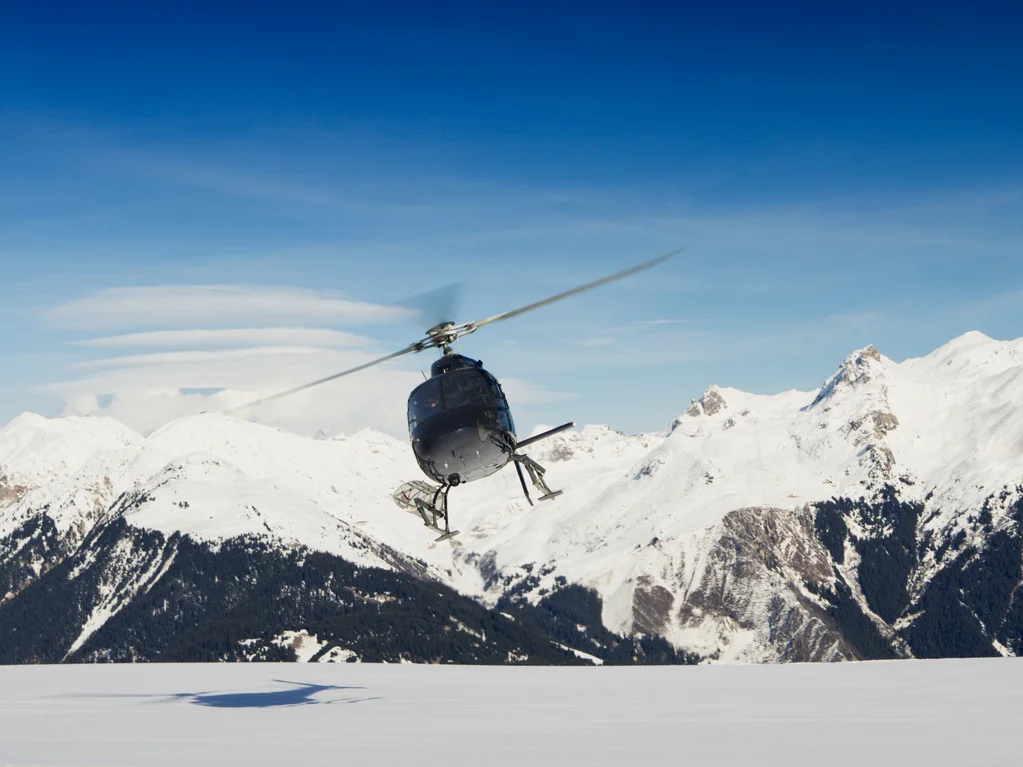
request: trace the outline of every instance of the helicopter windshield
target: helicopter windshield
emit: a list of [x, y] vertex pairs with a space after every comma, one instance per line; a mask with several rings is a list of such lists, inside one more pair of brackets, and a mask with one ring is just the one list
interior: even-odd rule
[[507, 405], [503, 402], [503, 398], [496, 395], [495, 389], [486, 375], [475, 369], [465, 369], [448, 372], [434, 377], [419, 385], [410, 396], [408, 406], [409, 429], [414, 429], [418, 424], [434, 416], [467, 406], [481, 406], [493, 409], [506, 409]]
[[443, 412], [443, 405], [441, 380], [439, 377], [429, 379], [415, 388], [409, 398], [408, 407], [408, 413], [409, 429], [413, 428], [421, 422], [433, 416]]
[[445, 411], [468, 405], [481, 405], [493, 407], [494, 402], [485, 378], [478, 370], [472, 369], [455, 370], [440, 377], [443, 385], [444, 405]]

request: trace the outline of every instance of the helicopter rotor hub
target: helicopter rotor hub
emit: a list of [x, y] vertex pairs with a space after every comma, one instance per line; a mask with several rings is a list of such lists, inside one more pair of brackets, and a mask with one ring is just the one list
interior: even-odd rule
[[427, 337], [430, 345], [440, 349], [445, 356], [452, 354], [451, 346], [459, 337], [458, 329], [452, 322], [445, 322], [437, 325], [427, 331]]

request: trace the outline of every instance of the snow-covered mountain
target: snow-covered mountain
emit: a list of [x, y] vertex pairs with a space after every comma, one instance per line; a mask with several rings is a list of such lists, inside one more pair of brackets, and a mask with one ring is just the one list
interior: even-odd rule
[[[451, 492], [452, 520], [462, 535], [439, 545], [415, 517], [397, 509], [389, 497], [399, 483], [420, 476], [407, 444], [369, 430], [344, 438], [312, 440], [213, 413], [182, 419], [145, 438], [108, 419], [20, 417], [0, 433], [0, 563], [9, 576], [1, 612], [56, 565], [87, 550], [104, 526], [117, 523], [217, 546], [243, 536], [280, 551], [312, 550], [442, 583], [490, 607], [542, 602], [572, 583], [595, 591], [602, 601], [602, 621], [611, 632], [662, 636], [681, 648], [710, 658], [735, 661], [811, 660], [1023, 652], [1023, 611], [1015, 598], [1023, 576], [1023, 339], [1004, 343], [970, 332], [922, 358], [895, 363], [871, 347], [852, 353], [819, 389], [766, 396], [711, 386], [660, 434], [628, 436], [602, 426], [556, 436], [526, 451], [546, 466], [549, 484], [566, 492], [555, 502], [529, 507], [511, 470]], [[167, 562], [157, 557], [141, 571], [96, 587], [107, 593], [85, 617], [75, 641], [81, 643], [156, 581]]]

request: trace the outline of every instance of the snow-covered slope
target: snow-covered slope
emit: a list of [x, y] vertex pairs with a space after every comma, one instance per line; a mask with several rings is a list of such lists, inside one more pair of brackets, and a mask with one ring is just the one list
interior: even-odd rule
[[389, 497], [390, 490], [418, 470], [403, 444], [371, 430], [340, 440], [310, 440], [289, 433], [208, 412], [172, 423], [146, 439], [110, 419], [88, 418], [46, 419], [31, 415], [21, 416], [0, 433], [0, 488], [7, 488], [0, 502], [0, 536], [42, 511], [53, 517], [61, 531], [76, 526], [84, 532], [103, 519], [111, 505], [135, 526], [188, 534], [200, 540], [214, 541], [244, 535], [266, 536], [283, 545], [301, 545], [342, 555], [353, 561], [388, 566], [376, 553], [366, 551], [366, 529], [382, 532], [395, 543], [414, 549], [421, 541], [418, 528], [395, 524], [396, 511]]
[[78, 418], [48, 419], [26, 413], [12, 422], [0, 433], [0, 526], [0, 536], [8, 533], [34, 511], [45, 507], [62, 532], [88, 524], [103, 512], [117, 494], [130, 486], [136, 473], [134, 464], [142, 452], [145, 441], [142, 437], [114, 420], [102, 418]]
[[420, 476], [407, 445], [371, 431], [332, 440], [312, 440], [213, 413], [176, 421], [146, 439], [109, 420], [19, 418], [0, 433], [0, 539], [39, 513], [48, 514], [72, 547], [110, 515], [122, 515], [131, 525], [213, 541], [244, 535], [261, 537], [282, 547], [304, 546], [341, 555], [352, 562], [422, 571], [490, 604], [510, 595], [535, 601], [566, 582], [595, 589], [604, 601], [604, 622], [614, 631], [661, 634], [677, 644], [726, 660], [833, 659], [863, 656], [836, 615], [835, 594], [846, 593], [888, 642], [903, 628], [878, 616], [870, 591], [859, 588], [863, 542], [893, 535], [898, 519], [877, 520], [875, 511], [843, 512], [840, 532], [824, 538], [819, 503], [834, 498], [880, 503], [890, 496], [913, 510], [917, 550], [908, 578], [916, 599], [954, 553], [1013, 529], [1023, 476], [1023, 339], [1004, 343], [972, 332], [921, 358], [895, 363], [871, 347], [852, 353], [819, 389], [765, 396], [712, 386], [661, 434], [628, 436], [599, 425], [559, 435], [526, 451], [548, 468], [547, 482], [566, 493], [555, 502], [528, 506], [511, 469], [451, 494], [452, 524], [463, 532], [453, 543], [436, 544], [415, 517], [396, 509], [389, 496], [401, 482]]
[[[557, 503], [530, 510], [516, 498], [515, 477], [505, 475], [469, 488], [459, 499], [474, 526], [461, 522], [464, 546], [487, 556], [503, 571], [528, 563], [541, 563], [548, 574], [539, 579], [538, 588], [551, 588], [557, 576], [597, 588], [606, 601], [605, 620], [615, 631], [633, 628], [652, 602], [661, 602], [661, 618], [645, 626], [691, 647], [724, 652], [730, 644], [736, 658], [757, 659], [764, 641], [751, 650], [739, 631], [688, 613], [683, 604], [701, 588], [726, 529], [725, 516], [744, 508], [794, 510], [834, 497], [874, 499], [885, 485], [897, 486], [901, 500], [925, 503], [925, 527], [947, 535], [989, 496], [1010, 489], [994, 510], [994, 527], [1019, 494], [1014, 488], [1023, 481], [1023, 340], [1002, 343], [972, 332], [921, 358], [895, 364], [871, 347], [851, 354], [819, 390], [762, 396], [712, 386], [678, 418], [664, 437], [626, 437], [595, 427], [547, 441], [535, 456], [550, 468], [549, 481], [569, 491]], [[754, 592], [740, 595], [762, 613], [780, 592], [766, 572], [758, 584], [748, 573], [744, 585]], [[819, 545], [809, 553], [824, 557]], [[795, 547], [796, 535], [784, 536]]]

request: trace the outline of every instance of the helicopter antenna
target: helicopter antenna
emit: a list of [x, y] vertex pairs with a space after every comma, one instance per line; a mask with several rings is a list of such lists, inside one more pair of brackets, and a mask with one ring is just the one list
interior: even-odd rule
[[420, 352], [430, 348], [440, 349], [443, 356], [452, 355], [452, 347], [462, 336], [470, 334], [487, 325], [512, 318], [652, 268], [665, 262], [684, 250], [678, 249], [656, 258], [519, 308], [476, 321], [457, 325], [449, 321], [443, 321], [428, 330], [425, 338], [398, 351], [341, 372], [258, 400], [230, 411], [244, 410], [307, 390], [408, 354]]

